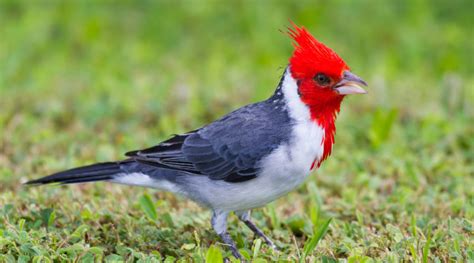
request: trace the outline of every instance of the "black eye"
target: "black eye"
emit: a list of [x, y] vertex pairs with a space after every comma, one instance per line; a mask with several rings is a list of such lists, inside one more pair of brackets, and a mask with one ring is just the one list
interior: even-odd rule
[[317, 83], [322, 86], [324, 86], [329, 85], [331, 81], [329, 77], [322, 73], [318, 73], [314, 78]]

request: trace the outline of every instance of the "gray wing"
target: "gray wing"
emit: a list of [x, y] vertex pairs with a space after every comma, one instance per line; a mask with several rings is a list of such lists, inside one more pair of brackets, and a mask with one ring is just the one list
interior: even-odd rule
[[258, 162], [281, 144], [289, 140], [290, 132], [290, 120], [286, 111], [275, 111], [271, 104], [265, 102], [249, 105], [233, 112], [214, 122], [200, 129], [184, 134], [175, 136], [168, 140], [163, 142], [156, 146], [147, 149], [126, 153], [137, 161], [160, 167], [179, 170], [198, 175], [204, 175], [214, 180], [224, 180], [230, 182], [240, 182], [249, 180], [256, 177], [259, 169]]

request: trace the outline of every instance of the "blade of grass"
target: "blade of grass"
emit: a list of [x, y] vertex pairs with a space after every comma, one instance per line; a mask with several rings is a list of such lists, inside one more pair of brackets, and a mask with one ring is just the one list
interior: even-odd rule
[[422, 262], [425, 263], [429, 262], [428, 261], [428, 257], [430, 250], [429, 251], [432, 236], [431, 235], [431, 226], [428, 230], [427, 236], [427, 240], [423, 248]]
[[257, 258], [261, 247], [262, 241], [262, 240], [258, 238], [254, 242], [253, 255], [253, 259], [256, 259]]
[[314, 250], [321, 239], [323, 238], [327, 231], [332, 220], [332, 218], [326, 220], [318, 229], [308, 242], [307, 241], [304, 247], [304, 258]]
[[152, 200], [151, 201], [151, 197], [147, 194], [143, 194], [139, 200], [140, 207], [141, 207], [144, 212], [150, 220], [155, 221], [158, 219], [156, 210]]
[[206, 262], [209, 263], [221, 263], [223, 262], [223, 258], [221, 250], [219, 248], [215, 246], [211, 246], [208, 250], [206, 254]]

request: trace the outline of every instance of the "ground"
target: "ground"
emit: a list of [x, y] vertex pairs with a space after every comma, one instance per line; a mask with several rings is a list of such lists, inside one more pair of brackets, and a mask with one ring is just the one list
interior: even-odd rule
[[294, 3], [277, 1], [243, 1], [230, 4], [192, 1], [128, 1], [117, 3], [2, 1], [0, 5], [0, 192], [0, 262], [118, 262], [199, 261], [219, 262], [230, 254], [211, 230], [209, 212], [182, 198], [153, 190], [101, 183], [69, 186], [25, 187], [23, 182], [60, 170], [94, 162], [121, 159], [124, 152], [153, 145], [175, 133], [184, 132], [200, 126], [242, 105], [264, 99], [273, 92], [292, 49], [289, 39], [283, 32], [289, 19], [307, 27], [314, 35], [337, 51], [357, 74], [369, 82], [368, 95], [350, 97], [344, 101], [337, 123], [336, 143], [331, 156], [298, 190], [252, 213], [257, 225], [281, 247], [281, 253], [274, 253], [233, 216], [229, 219], [230, 231], [245, 258], [253, 261], [348, 262], [450, 262], [474, 261], [473, 217], [474, 213], [474, 59], [472, 1], [397, 1], [382, 4], [377, 1], [299, 1]]

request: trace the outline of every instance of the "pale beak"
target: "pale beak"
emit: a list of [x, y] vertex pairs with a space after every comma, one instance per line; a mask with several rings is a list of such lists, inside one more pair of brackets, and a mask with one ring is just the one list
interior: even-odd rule
[[366, 94], [367, 92], [366, 90], [361, 87], [363, 86], [367, 86], [367, 83], [359, 77], [349, 71], [344, 71], [342, 80], [339, 82], [334, 86], [334, 90], [339, 94], [343, 95], [354, 94]]

